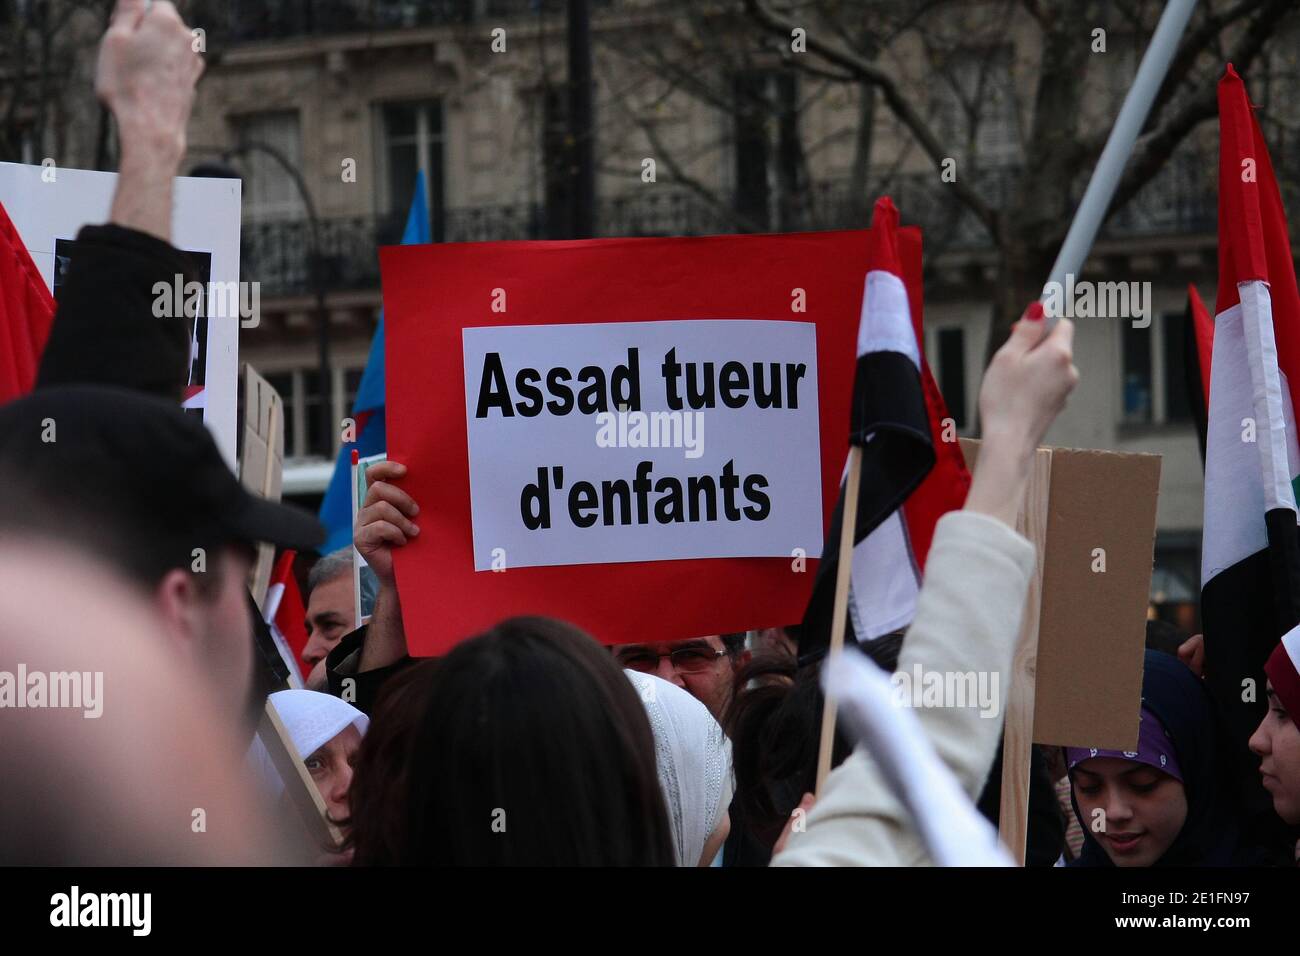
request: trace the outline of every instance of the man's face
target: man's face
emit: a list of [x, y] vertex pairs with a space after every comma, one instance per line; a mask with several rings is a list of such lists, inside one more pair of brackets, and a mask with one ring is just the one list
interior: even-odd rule
[[1267, 688], [1268, 711], [1249, 741], [1250, 749], [1261, 757], [1262, 784], [1272, 797], [1275, 811], [1286, 823], [1293, 825], [1300, 824], [1300, 728], [1296, 722], [1296, 716], [1288, 712], [1274, 691], [1270, 682]]
[[720, 721], [730, 698], [738, 662], [725, 652], [725, 646], [719, 634], [681, 641], [616, 646], [613, 653], [620, 666], [654, 675], [682, 687], [706, 705], [712, 715]]
[[1185, 823], [1187, 812], [1186, 791], [1179, 780], [1146, 764], [1112, 757], [1095, 757], [1077, 764], [1073, 772], [1073, 789], [1084, 822], [1116, 867], [1144, 867], [1153, 865], [1171, 846]]
[[306, 625], [308, 640], [303, 652], [303, 659], [313, 667], [329, 653], [347, 633], [353, 630], [355, 622], [355, 607], [352, 575], [342, 574], [316, 586], [309, 594]]
[[353, 773], [353, 762], [361, 741], [361, 736], [355, 725], [350, 725], [306, 758], [304, 764], [326, 804], [330, 819], [338, 824], [349, 817], [348, 795]]

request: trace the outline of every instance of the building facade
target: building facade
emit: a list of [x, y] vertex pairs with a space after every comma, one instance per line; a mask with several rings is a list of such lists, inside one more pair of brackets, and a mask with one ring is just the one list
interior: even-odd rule
[[[308, 500], [323, 489], [340, 437], [336, 424], [348, 415], [381, 307], [376, 248], [399, 239], [418, 171], [428, 182], [426, 213], [435, 242], [539, 238], [555, 235], [571, 186], [564, 4], [546, 0], [459, 0], [289, 3], [233, 1], [193, 5], [191, 22], [203, 30], [210, 57], [190, 127], [190, 164], [233, 167], [244, 182], [242, 272], [263, 287], [260, 325], [241, 334], [241, 357], [270, 379], [287, 402], [286, 491]], [[793, 68], [780, 40], [757, 42], [708, 5], [636, 0], [592, 2], [598, 235], [662, 235], [862, 227], [875, 194], [887, 192], [926, 238], [926, 352], [961, 433], [977, 433], [977, 390], [988, 352], [998, 260], [983, 226], [966, 210], [890, 111], [862, 88]], [[1082, 383], [1048, 437], [1051, 444], [1161, 454], [1155, 596], [1193, 626], [1182, 606], [1196, 599], [1202, 503], [1201, 462], [1184, 375], [1185, 303], [1189, 282], [1212, 304], [1216, 277], [1216, 139], [1212, 121], [1195, 131], [1151, 183], [1108, 223], [1082, 278], [1136, 282], [1149, 291], [1149, 325], [1113, 318], [1080, 318], [1075, 346]], [[982, 194], [997, 203], [1025, 157], [1020, 128], [1041, 68], [1041, 37], [1032, 22], [988, 24], [990, 4], [973, 3], [936, 33], [972, 37], [969, 48], [953, 44], [941, 79], [927, 73], [926, 35], [903, 31], [880, 55], [913, 91]], [[1083, 78], [1091, 124], [1106, 129], [1136, 68], [1141, 44], [1121, 30]], [[324, 322], [331, 366], [322, 378], [319, 340]], [[1293, 78], [1289, 60], [1268, 69]], [[1286, 176], [1285, 152], [1274, 143], [1274, 156]]]

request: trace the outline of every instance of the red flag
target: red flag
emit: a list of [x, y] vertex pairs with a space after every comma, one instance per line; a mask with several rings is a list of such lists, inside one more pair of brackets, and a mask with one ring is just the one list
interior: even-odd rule
[[[849, 614], [849, 637], [868, 641], [907, 627], [914, 615], [921, 577], [937, 520], [946, 512], [962, 506], [969, 488], [969, 476], [953, 430], [945, 436], [946, 407], [923, 354], [920, 291], [908, 288], [899, 252], [899, 213], [888, 196], [875, 203], [861, 307], [849, 442], [863, 446], [862, 471], [853, 548]], [[804, 619], [800, 647], [800, 660], [813, 660], [827, 649], [833, 621], [833, 609], [842, 502], [828, 529], [817, 580]]]
[[40, 356], [48, 337], [54, 314], [55, 303], [41, 275], [4, 208], [0, 204], [0, 403], [4, 403], [30, 391], [34, 385]]
[[289, 550], [282, 553], [275, 564], [270, 580], [264, 605], [264, 616], [287, 664], [304, 682], [312, 669], [301, 657], [308, 639], [306, 627], [306, 611], [292, 566], [298, 552]]

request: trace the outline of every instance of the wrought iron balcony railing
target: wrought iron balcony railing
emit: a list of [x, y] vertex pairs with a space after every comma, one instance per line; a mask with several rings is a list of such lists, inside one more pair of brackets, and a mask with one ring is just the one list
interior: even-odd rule
[[[205, 28], [211, 41], [221, 44], [236, 44], [310, 36], [319, 36], [436, 26], [454, 26], [489, 20], [506, 20], [527, 16], [563, 14], [566, 0], [194, 0], [187, 11], [187, 21]], [[617, 0], [594, 0], [591, 7], [596, 10], [612, 6]]]
[[[1176, 156], [1159, 175], [1109, 221], [1104, 234], [1112, 238], [1214, 234], [1217, 214], [1217, 167], [1202, 155]], [[668, 186], [648, 186], [629, 195], [604, 199], [597, 204], [597, 235], [604, 236], [701, 235], [745, 231], [736, 217], [692, 192]], [[904, 222], [923, 227], [928, 253], [976, 250], [989, 247], [991, 241], [982, 223], [931, 173], [901, 175], [870, 184], [870, 195], [888, 191], [898, 205]], [[327, 291], [378, 288], [378, 246], [399, 242], [405, 216], [328, 218], [320, 221], [320, 285]], [[241, 261], [245, 279], [258, 279], [267, 295], [311, 294], [315, 288], [312, 272], [310, 225], [306, 219], [244, 224]], [[538, 203], [450, 208], [435, 227], [435, 235], [448, 242], [539, 239], [548, 237], [546, 208]], [[796, 203], [787, 203], [759, 227], [784, 231], [857, 228], [867, 223], [870, 213], [869, 199], [852, 196], [847, 181], [820, 182]], [[1018, 172], [1013, 168], [990, 170], [979, 182], [980, 194], [997, 207], [1009, 199]]]

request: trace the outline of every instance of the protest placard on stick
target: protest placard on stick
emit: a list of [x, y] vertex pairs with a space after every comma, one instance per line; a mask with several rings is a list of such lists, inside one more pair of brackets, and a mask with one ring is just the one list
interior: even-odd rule
[[342, 831], [328, 819], [326, 804], [295, 748], [291, 737], [275, 709], [274, 704], [267, 699], [258, 729], [258, 735], [283, 783], [290, 798], [313, 840], [325, 850], [337, 849], [342, 844]]
[[[1039, 448], [1016, 527], [1036, 546], [1037, 562], [1008, 686], [999, 831], [1015, 859], [1023, 862], [1027, 824], [1030, 745], [1095, 747], [1123, 751], [1137, 749], [1142, 669], [1161, 460], [1159, 456], [1076, 449]], [[960, 445], [972, 470], [976, 468], [980, 442], [963, 438]]]

